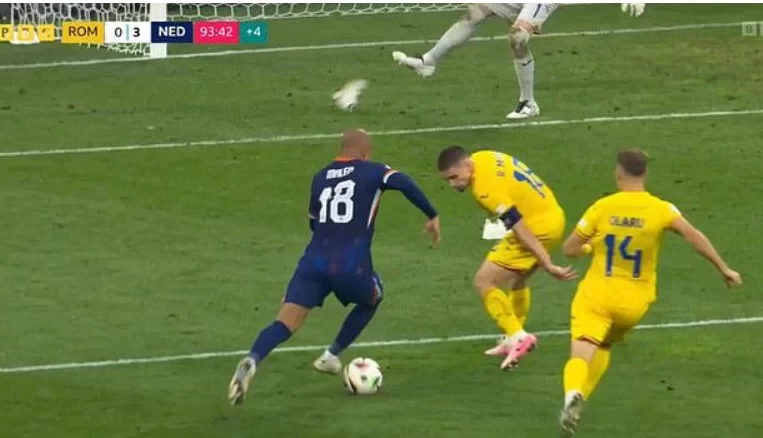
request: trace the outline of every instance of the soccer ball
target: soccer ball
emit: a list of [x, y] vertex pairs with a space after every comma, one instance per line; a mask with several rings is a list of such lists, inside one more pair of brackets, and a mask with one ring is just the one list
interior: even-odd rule
[[347, 83], [339, 90], [333, 94], [334, 104], [341, 110], [347, 112], [351, 112], [355, 109], [359, 102], [360, 95], [368, 87], [368, 81], [361, 79], [357, 79]]
[[371, 358], [355, 358], [344, 367], [343, 374], [344, 385], [349, 392], [356, 395], [370, 395], [375, 393], [382, 387], [383, 377], [379, 364]]

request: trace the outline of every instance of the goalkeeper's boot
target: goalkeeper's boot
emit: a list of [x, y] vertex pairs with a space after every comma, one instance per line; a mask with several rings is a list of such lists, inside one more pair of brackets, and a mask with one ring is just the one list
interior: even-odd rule
[[435, 65], [426, 64], [421, 56], [411, 57], [402, 52], [396, 51], [392, 55], [394, 60], [400, 65], [405, 66], [414, 70], [421, 76], [425, 78], [433, 75], [436, 69]]
[[537, 103], [533, 100], [523, 100], [518, 103], [516, 107], [511, 113], [507, 114], [506, 118], [512, 120], [529, 118], [536, 117], [540, 115], [540, 109]]
[[251, 379], [254, 377], [256, 370], [256, 363], [252, 357], [246, 357], [240, 361], [229, 385], [229, 390], [228, 397], [231, 404], [235, 406], [243, 403], [247, 393]]
[[537, 345], [537, 338], [532, 334], [527, 334], [521, 339], [514, 342], [505, 359], [501, 365], [501, 369], [512, 369], [518, 366], [521, 359], [535, 349]]
[[313, 368], [318, 371], [323, 373], [332, 374], [339, 374], [342, 370], [342, 364], [339, 358], [331, 353], [327, 350], [319, 357], [313, 362]]
[[579, 424], [584, 403], [584, 400], [581, 394], [576, 392], [571, 396], [569, 400], [565, 402], [565, 405], [561, 412], [559, 421], [560, 423], [560, 436], [563, 438], [570, 437], [574, 435], [577, 429], [578, 424]]

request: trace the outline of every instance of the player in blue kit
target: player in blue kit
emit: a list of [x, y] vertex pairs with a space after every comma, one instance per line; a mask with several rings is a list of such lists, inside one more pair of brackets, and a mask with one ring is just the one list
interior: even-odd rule
[[297, 266], [289, 284], [276, 320], [260, 332], [251, 348], [248, 356], [241, 360], [229, 385], [229, 400], [234, 406], [243, 403], [251, 381], [259, 365], [272, 350], [289, 339], [300, 328], [312, 308], [321, 307], [327, 295], [332, 292], [343, 305], [356, 304], [345, 320], [334, 342], [312, 365], [319, 371], [336, 374], [341, 371], [342, 366], [338, 356], [353, 342], [372, 319], [383, 297], [382, 283], [372, 264], [371, 249], [375, 220], [382, 194], [387, 190], [398, 190], [428, 217], [424, 230], [432, 237], [433, 247], [438, 245], [440, 238], [439, 216], [424, 194], [408, 176], [384, 165], [368, 161], [372, 150], [369, 136], [364, 130], [353, 130], [344, 133], [340, 156], [316, 174], [312, 181], [309, 215], [313, 236]]

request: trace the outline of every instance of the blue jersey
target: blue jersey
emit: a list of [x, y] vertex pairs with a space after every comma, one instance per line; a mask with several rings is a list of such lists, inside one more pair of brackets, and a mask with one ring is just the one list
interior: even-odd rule
[[310, 244], [311, 249], [325, 248], [332, 246], [354, 246], [369, 249], [374, 232], [374, 224], [382, 194], [390, 177], [398, 172], [382, 164], [358, 160], [337, 160], [317, 173], [313, 178], [309, 211], [310, 217], [313, 221], [313, 238]]
[[317, 173], [312, 180], [309, 208], [310, 223], [313, 234], [288, 289], [285, 300], [308, 307], [320, 306], [328, 293], [333, 291], [344, 305], [350, 302], [371, 302], [379, 299], [381, 292], [380, 280], [374, 271], [371, 256], [371, 245], [375, 228], [375, 220], [382, 195], [388, 189], [399, 190], [431, 219], [438, 215], [424, 195], [408, 176], [382, 164], [361, 160], [337, 159]]

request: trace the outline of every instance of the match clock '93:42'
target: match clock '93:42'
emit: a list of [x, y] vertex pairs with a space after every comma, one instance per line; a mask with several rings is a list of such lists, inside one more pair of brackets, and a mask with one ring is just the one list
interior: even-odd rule
[[239, 22], [235, 21], [200, 21], [194, 23], [194, 44], [239, 44]]

